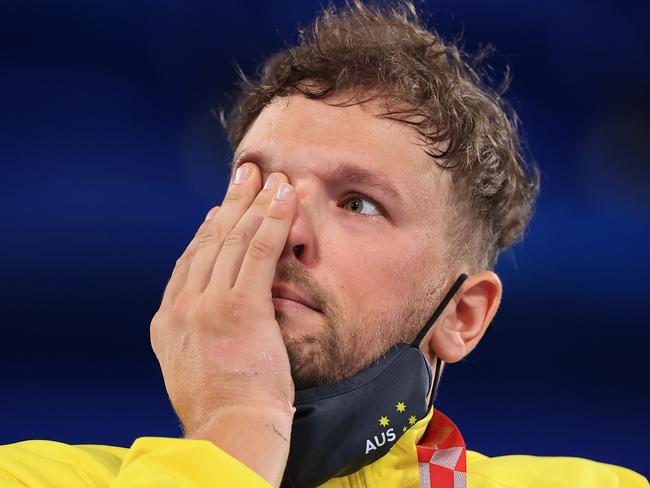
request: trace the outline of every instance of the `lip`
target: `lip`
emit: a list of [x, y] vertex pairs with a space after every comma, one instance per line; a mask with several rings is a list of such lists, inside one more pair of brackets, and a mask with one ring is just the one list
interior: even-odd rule
[[285, 298], [273, 297], [272, 300], [273, 306], [276, 311], [282, 311], [290, 313], [308, 313], [306, 314], [321, 313], [299, 302]]
[[[301, 305], [316, 312], [321, 313], [322, 312], [313, 300], [302, 294], [296, 290], [284, 285], [277, 285], [272, 287], [272, 296], [274, 305], [279, 306], [285, 305], [283, 302], [296, 302]], [[286, 305], [291, 305], [291, 303], [286, 303]]]

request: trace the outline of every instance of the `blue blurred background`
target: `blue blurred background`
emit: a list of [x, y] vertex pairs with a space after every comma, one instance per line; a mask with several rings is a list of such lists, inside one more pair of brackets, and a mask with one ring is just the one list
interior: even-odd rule
[[[180, 432], [149, 344], [148, 327], [175, 261], [210, 207], [222, 201], [230, 152], [211, 109], [227, 103], [235, 81], [234, 61], [250, 74], [264, 57], [296, 39], [296, 26], [308, 23], [321, 6], [317, 1], [226, 2], [69, 0], [57, 2], [4, 1], [0, 7], [0, 186], [1, 230], [0, 444], [36, 437], [75, 443], [106, 443], [128, 446], [139, 435], [177, 436]], [[426, 4], [433, 25], [449, 39], [462, 34], [469, 51], [489, 42], [499, 51], [492, 61], [497, 73], [508, 63], [515, 76], [509, 96], [519, 113], [532, 151], [542, 170], [542, 194], [525, 241], [503, 256], [498, 266], [506, 293], [494, 326], [475, 353], [445, 371], [438, 404], [462, 429], [469, 447], [492, 456], [511, 453], [581, 456], [650, 473], [650, 410], [648, 293], [650, 220], [650, 81], [649, 2], [617, 1], [482, 2], [477, 0], [443, 1]]]

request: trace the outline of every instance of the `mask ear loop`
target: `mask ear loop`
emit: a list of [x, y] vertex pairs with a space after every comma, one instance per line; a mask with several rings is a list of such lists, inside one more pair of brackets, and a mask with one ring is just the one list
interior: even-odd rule
[[[454, 296], [468, 277], [468, 275], [464, 273], [458, 277], [441, 302], [419, 333], [411, 345], [418, 348], [420, 347], [422, 341]], [[441, 359], [436, 356], [436, 363], [433, 386], [432, 385], [431, 395], [427, 411], [429, 411], [433, 405], [441, 374]]]

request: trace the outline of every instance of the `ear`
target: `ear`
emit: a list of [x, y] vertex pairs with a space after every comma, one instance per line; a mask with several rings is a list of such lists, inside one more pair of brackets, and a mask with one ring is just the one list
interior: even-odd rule
[[439, 323], [434, 325], [427, 341], [427, 352], [431, 353], [447, 363], [453, 363], [462, 359], [474, 349], [483, 336], [494, 316], [500, 303], [502, 292], [502, 285], [497, 275], [491, 271], [482, 271], [471, 276], [465, 281], [439, 319]]

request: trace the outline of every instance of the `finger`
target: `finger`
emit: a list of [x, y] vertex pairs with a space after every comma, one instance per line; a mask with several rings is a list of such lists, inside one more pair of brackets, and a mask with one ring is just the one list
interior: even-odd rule
[[274, 278], [277, 262], [284, 248], [297, 208], [297, 200], [295, 191], [289, 183], [281, 183], [269, 207], [267, 214], [255, 235], [251, 240], [241, 266], [236, 282], [235, 287], [245, 291], [253, 296], [263, 296], [270, 293]]
[[[170, 278], [166, 286], [161, 303], [161, 308], [166, 306], [174, 300], [178, 293], [185, 283], [191, 259], [197, 247], [198, 241], [193, 238], [183, 252], [176, 262]], [[205, 225], [205, 222], [217, 215], [221, 206], [215, 206], [209, 210], [202, 225]]]
[[208, 288], [216, 290], [230, 289], [235, 283], [242, 263], [250, 242], [259, 228], [268, 210], [270, 204], [280, 184], [287, 181], [287, 177], [281, 173], [272, 173], [267, 179], [263, 189], [257, 196], [254, 202], [227, 236], [224, 241], [220, 252], [216, 260]]
[[236, 175], [228, 190], [217, 216], [206, 221], [196, 236], [196, 249], [190, 263], [185, 287], [190, 294], [201, 293], [210, 279], [215, 261], [225, 238], [249, 207], [261, 189], [261, 173], [257, 165], [250, 163], [246, 163], [238, 168]]
[[204, 220], [205, 221], [207, 221], [217, 215], [218, 211], [220, 208], [220, 206], [215, 206], [217, 207], [213, 207], [207, 214]]

